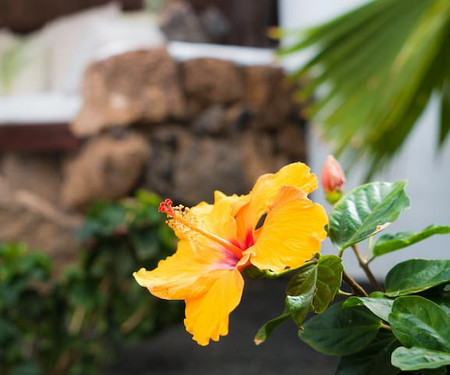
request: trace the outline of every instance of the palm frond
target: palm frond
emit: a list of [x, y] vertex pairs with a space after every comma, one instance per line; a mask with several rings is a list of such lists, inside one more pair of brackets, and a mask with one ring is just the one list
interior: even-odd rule
[[352, 159], [367, 158], [369, 163], [368, 178], [401, 148], [433, 94], [440, 95], [442, 104], [439, 145], [443, 145], [449, 132], [450, 102], [449, 52], [450, 48], [450, 2], [446, 0], [377, 0], [366, 4], [332, 21], [307, 31], [301, 41], [281, 51], [281, 54], [292, 53], [314, 45], [318, 51], [312, 59], [294, 73], [296, 77], [307, 75], [311, 78], [301, 92], [301, 96], [316, 94], [317, 99], [308, 111], [321, 130], [324, 137], [335, 144], [337, 153]]

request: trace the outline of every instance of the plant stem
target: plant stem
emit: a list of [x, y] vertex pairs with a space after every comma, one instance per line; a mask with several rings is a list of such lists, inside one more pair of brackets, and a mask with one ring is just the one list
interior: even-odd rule
[[349, 293], [339, 289], [338, 291], [338, 295], [344, 296], [348, 296], [349, 297], [354, 295], [353, 293]]
[[358, 284], [350, 275], [345, 272], [347, 271], [343, 271], [343, 278], [346, 283], [350, 286], [356, 295], [367, 297], [369, 295], [368, 294], [361, 285]]
[[374, 236], [371, 236], [370, 238], [369, 236], [369, 240], [366, 253], [364, 257], [365, 262], [368, 264], [369, 262], [370, 254], [372, 253], [373, 241]]
[[392, 329], [389, 325], [382, 323], [381, 322], [380, 328], [387, 330], [392, 331]]
[[356, 244], [352, 246], [353, 250], [358, 260], [359, 264], [364, 271], [367, 277], [374, 288], [378, 291], [383, 291], [382, 287], [381, 286], [376, 279], [369, 267], [368, 264], [363, 258]]

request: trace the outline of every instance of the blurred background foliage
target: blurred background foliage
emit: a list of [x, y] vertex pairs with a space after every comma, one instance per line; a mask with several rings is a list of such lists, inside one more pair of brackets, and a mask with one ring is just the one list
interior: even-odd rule
[[28, 250], [25, 244], [0, 244], [0, 373], [5, 375], [64, 374], [95, 374], [108, 359], [112, 359], [119, 348], [125, 344], [145, 339], [167, 326], [182, 319], [182, 305], [177, 302], [163, 301], [155, 298], [135, 282], [131, 275], [140, 267], [154, 268], [159, 260], [171, 254], [175, 248], [175, 239], [171, 231], [164, 223], [165, 219], [157, 210], [160, 198], [153, 194], [141, 190], [134, 199], [127, 199], [117, 203], [98, 203], [91, 208], [79, 233], [79, 238], [85, 246], [80, 255], [79, 263], [57, 271], [61, 277], [52, 277], [52, 262], [46, 254]]
[[289, 55], [314, 47], [313, 57], [304, 65], [295, 71], [294, 78], [305, 77], [306, 83], [298, 94], [300, 99], [316, 96], [306, 113], [317, 124], [323, 138], [331, 142], [337, 155], [341, 155], [351, 166], [363, 158], [369, 162], [367, 180], [400, 150], [432, 97], [436, 97], [440, 102], [440, 117], [438, 147], [443, 146], [450, 130], [450, 2], [446, 0], [375, 0], [367, 3], [333, 20], [304, 32], [294, 33], [286, 32], [286, 36], [293, 37], [296, 41], [280, 51], [280, 55]]

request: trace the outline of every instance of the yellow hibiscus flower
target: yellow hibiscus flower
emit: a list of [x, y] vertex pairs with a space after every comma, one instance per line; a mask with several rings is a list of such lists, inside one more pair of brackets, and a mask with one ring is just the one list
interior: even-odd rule
[[201, 203], [190, 209], [181, 206], [173, 207], [170, 199], [161, 203], [160, 210], [167, 214], [169, 223], [180, 240], [175, 254], [160, 262], [155, 270], [148, 271], [143, 268], [133, 274], [137, 282], [159, 298], [185, 301], [186, 305], [184, 324], [199, 345], [208, 345], [210, 340], [218, 341], [220, 336], [227, 335], [229, 315], [239, 303], [243, 292], [244, 282], [241, 272], [250, 265], [277, 273], [300, 267], [320, 251], [321, 243], [326, 237], [325, 226], [328, 220], [323, 207], [310, 201], [306, 195], [317, 188], [317, 178], [304, 163], [294, 163], [284, 167], [274, 174], [267, 174], [260, 177], [249, 194], [241, 196], [228, 196], [216, 191], [213, 204]]

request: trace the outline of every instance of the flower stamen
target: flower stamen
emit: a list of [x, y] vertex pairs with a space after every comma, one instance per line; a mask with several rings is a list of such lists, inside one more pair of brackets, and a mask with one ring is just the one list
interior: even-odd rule
[[186, 219], [186, 214], [190, 209], [181, 205], [173, 207], [173, 202], [169, 199], [164, 200], [166, 201], [161, 202], [158, 211], [166, 214], [171, 221], [169, 223], [173, 229], [183, 232], [178, 224], [182, 224], [182, 226], [198, 233], [219, 244], [234, 254], [238, 259], [242, 259], [242, 249], [228, 241], [208, 231], [203, 229], [196, 225], [196, 223], [191, 220]]

